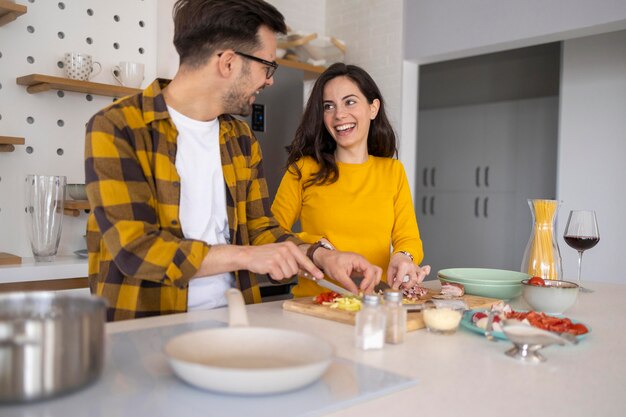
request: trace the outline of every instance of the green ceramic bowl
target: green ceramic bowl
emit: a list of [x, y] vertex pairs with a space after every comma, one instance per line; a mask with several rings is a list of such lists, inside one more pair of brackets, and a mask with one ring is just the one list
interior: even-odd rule
[[451, 268], [438, 271], [438, 276], [461, 283], [474, 283], [489, 284], [493, 285], [498, 284], [519, 284], [522, 280], [529, 279], [530, 275], [526, 273], [515, 271], [497, 269], [477, 268]]
[[518, 297], [522, 292], [521, 282], [515, 283], [515, 282], [508, 284], [489, 284], [479, 283], [463, 282], [439, 276], [440, 281], [445, 282], [451, 282], [458, 283], [463, 285], [467, 294], [499, 299], [506, 300]]
[[521, 281], [530, 278], [528, 274], [516, 271], [482, 268], [452, 268], [438, 271], [438, 276], [441, 281], [454, 282], [464, 285], [466, 293], [481, 296], [502, 299], [511, 299], [519, 296], [522, 292]]

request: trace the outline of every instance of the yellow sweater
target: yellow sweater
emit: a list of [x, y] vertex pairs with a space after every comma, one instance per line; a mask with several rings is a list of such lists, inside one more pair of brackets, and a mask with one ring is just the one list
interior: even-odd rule
[[[406, 251], [412, 254], [417, 264], [423, 260], [423, 250], [404, 166], [396, 159], [370, 156], [364, 164], [347, 164], [338, 162], [339, 178], [335, 183], [328, 185], [314, 185], [303, 189], [304, 182], [319, 169], [317, 163], [308, 156], [297, 162], [303, 175], [300, 180], [288, 170], [282, 180], [272, 207], [273, 215], [282, 227], [289, 231], [299, 218], [303, 232], [297, 235], [306, 242], [312, 243], [323, 237], [327, 238], [337, 249], [361, 254], [372, 263], [383, 269], [383, 281], [392, 251]], [[310, 280], [301, 278], [292, 291], [295, 297], [311, 296], [327, 291]]]

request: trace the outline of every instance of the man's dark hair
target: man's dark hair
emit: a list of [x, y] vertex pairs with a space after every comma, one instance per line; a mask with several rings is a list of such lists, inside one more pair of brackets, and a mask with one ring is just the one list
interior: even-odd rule
[[196, 67], [206, 62], [210, 56], [218, 50], [230, 49], [249, 53], [253, 52], [261, 46], [261, 42], [257, 35], [260, 26], [264, 25], [274, 32], [284, 34], [287, 30], [283, 15], [273, 6], [262, 0], [177, 0], [173, 9], [174, 27], [174, 44], [180, 57], [180, 63]]

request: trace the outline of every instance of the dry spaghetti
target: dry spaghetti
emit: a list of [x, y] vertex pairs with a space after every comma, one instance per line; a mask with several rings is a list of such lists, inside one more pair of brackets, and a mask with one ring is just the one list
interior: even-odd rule
[[528, 273], [533, 276], [538, 276], [547, 279], [555, 280], [559, 279], [558, 273], [560, 268], [558, 264], [560, 254], [556, 253], [559, 250], [555, 247], [554, 238], [554, 222], [558, 205], [558, 201], [552, 200], [532, 200], [532, 205], [535, 216], [535, 220], [533, 234], [533, 239], [528, 260]]

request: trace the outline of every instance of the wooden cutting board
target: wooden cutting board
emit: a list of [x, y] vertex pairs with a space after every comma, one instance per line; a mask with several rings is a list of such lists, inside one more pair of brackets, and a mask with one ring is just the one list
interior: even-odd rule
[[[354, 325], [356, 313], [337, 309], [333, 309], [328, 306], [316, 304], [313, 300], [313, 297], [304, 297], [285, 301], [282, 306], [284, 310], [296, 312], [320, 318], [339, 322]], [[470, 309], [484, 308], [488, 308], [494, 303], [500, 302], [501, 300], [465, 294], [461, 299], [465, 301]], [[417, 330], [425, 327], [421, 312], [408, 312], [407, 323], [407, 331]], [[432, 298], [438, 292], [430, 291], [427, 295], [416, 304], [423, 303]]]

